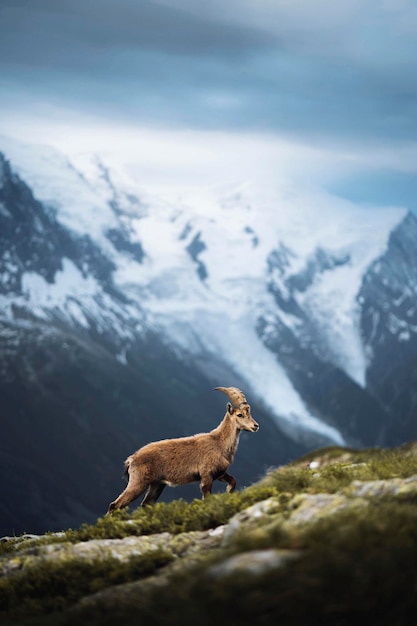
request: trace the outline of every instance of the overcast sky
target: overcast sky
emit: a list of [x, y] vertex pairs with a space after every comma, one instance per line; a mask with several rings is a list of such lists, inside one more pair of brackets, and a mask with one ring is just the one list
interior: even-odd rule
[[0, 132], [20, 138], [51, 143], [69, 151], [113, 149], [144, 167], [147, 150], [152, 167], [181, 167], [201, 181], [210, 164], [221, 163], [222, 172], [229, 164], [236, 178], [242, 161], [242, 175], [257, 164], [315, 181], [358, 201], [417, 206], [417, 0], [129, 0], [0, 0]]

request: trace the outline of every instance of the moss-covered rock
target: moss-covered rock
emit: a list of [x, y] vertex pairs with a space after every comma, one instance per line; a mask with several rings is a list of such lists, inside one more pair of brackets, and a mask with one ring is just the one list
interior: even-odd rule
[[284, 566], [288, 561], [298, 557], [299, 552], [292, 550], [275, 549], [271, 548], [262, 550], [253, 550], [234, 555], [207, 569], [208, 575], [216, 579], [239, 574], [248, 574], [258, 576], [263, 575], [271, 571], [276, 570]]
[[321, 519], [330, 517], [348, 508], [357, 508], [367, 506], [366, 500], [362, 499], [351, 499], [341, 493], [334, 494], [301, 494], [294, 497], [290, 503], [291, 511], [286, 523], [286, 527], [302, 526], [315, 524]]
[[114, 559], [123, 562], [127, 562], [132, 558], [157, 550], [165, 549], [169, 543], [171, 536], [168, 532], [148, 537], [128, 537], [124, 539], [113, 539], [93, 540], [76, 544], [67, 543], [60, 543], [38, 546], [19, 551], [13, 558], [4, 558], [0, 560], [0, 576], [8, 576], [19, 573], [23, 573], [29, 569], [48, 564], [59, 564], [64, 565], [71, 562], [80, 562], [93, 563], [100, 560]]
[[417, 474], [406, 479], [395, 478], [391, 479], [364, 482], [362, 481], [353, 481], [350, 487], [344, 491], [351, 497], [362, 498], [382, 498], [391, 497], [407, 499], [417, 501]]

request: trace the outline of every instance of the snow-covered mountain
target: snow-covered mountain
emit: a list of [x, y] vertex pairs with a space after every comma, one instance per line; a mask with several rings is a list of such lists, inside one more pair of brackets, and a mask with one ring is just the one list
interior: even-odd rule
[[[413, 418], [417, 401], [415, 392], [416, 360], [417, 220], [400, 208], [365, 209], [315, 189], [299, 190], [288, 182], [273, 185], [253, 182], [227, 187], [160, 191], [129, 178], [123, 168], [110, 167], [101, 157], [84, 155], [70, 160], [49, 147], [26, 146], [4, 137], [0, 142], [0, 290], [1, 319], [0, 342], [4, 354], [20, 352], [30, 333], [62, 334], [97, 352], [97, 359], [113, 359], [127, 379], [135, 368], [150, 377], [149, 362], [159, 373], [168, 353], [179, 380], [193, 373], [201, 383], [242, 386], [269, 423], [274, 435], [268, 443], [274, 465], [282, 461], [283, 441], [290, 451], [328, 443], [370, 445], [397, 442], [413, 435]], [[20, 343], [16, 328], [26, 328], [25, 340]]]

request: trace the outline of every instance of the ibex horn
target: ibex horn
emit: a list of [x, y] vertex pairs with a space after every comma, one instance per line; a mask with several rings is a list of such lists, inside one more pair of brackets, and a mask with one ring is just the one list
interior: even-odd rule
[[232, 403], [235, 408], [239, 407], [243, 403], [247, 403], [246, 397], [241, 390], [235, 387], [223, 388], [225, 387], [216, 387], [215, 390], [218, 390], [226, 394]]

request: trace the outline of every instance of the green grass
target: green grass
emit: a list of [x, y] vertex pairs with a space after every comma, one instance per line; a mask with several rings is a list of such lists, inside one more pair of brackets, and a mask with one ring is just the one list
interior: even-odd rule
[[115, 511], [113, 515], [99, 518], [95, 524], [84, 524], [78, 529], [68, 529], [63, 536], [56, 537], [53, 533], [47, 534], [40, 539], [21, 541], [18, 536], [15, 541], [0, 543], [0, 556], [33, 547], [56, 543], [68, 542], [73, 543], [95, 539], [108, 539], [147, 535], [164, 532], [175, 534], [196, 530], [207, 530], [225, 523], [236, 513], [254, 503], [265, 499], [278, 493], [276, 488], [271, 485], [253, 485], [240, 492], [219, 494], [214, 495], [204, 501], [198, 500], [188, 503], [181, 499], [167, 503], [158, 503], [154, 506], [140, 507], [132, 511], [126, 509]]
[[69, 541], [73, 543], [95, 539], [120, 538], [133, 535], [138, 536], [167, 532], [174, 534], [197, 530], [207, 530], [225, 523], [236, 513], [252, 504], [277, 494], [277, 489], [273, 486], [251, 486], [241, 492], [230, 494], [217, 494], [212, 496], [204, 501], [198, 500], [188, 503], [181, 499], [167, 503], [158, 503], [154, 506], [140, 507], [131, 512], [125, 510], [115, 512], [112, 516], [100, 517], [95, 525], [83, 525], [77, 530], [68, 530], [63, 538], [55, 541]]
[[[294, 463], [269, 473], [259, 484], [275, 487], [279, 492], [302, 493], [333, 493], [346, 487], [355, 480], [367, 481], [387, 479], [396, 477], [404, 478], [417, 474], [417, 454], [408, 452], [409, 447], [406, 446], [394, 449], [373, 449], [358, 451], [346, 450], [342, 448], [326, 448], [307, 455]], [[324, 459], [324, 465], [312, 471], [309, 467], [309, 463], [314, 460]], [[341, 457], [345, 458], [348, 454], [349, 460], [338, 461]]]

